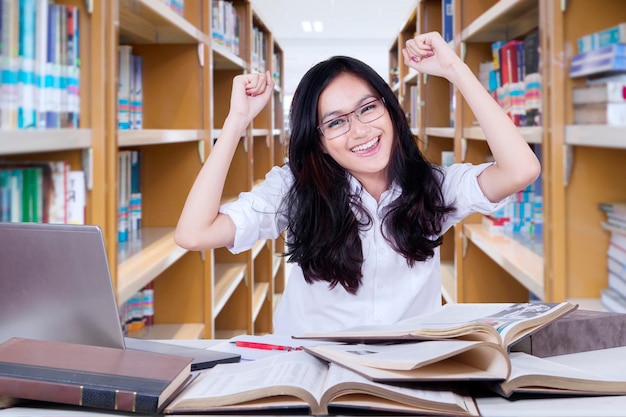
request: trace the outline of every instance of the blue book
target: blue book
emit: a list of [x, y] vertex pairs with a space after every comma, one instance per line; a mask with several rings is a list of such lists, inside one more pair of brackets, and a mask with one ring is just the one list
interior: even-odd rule
[[572, 57], [571, 64], [573, 66], [585, 62], [593, 61], [610, 57], [626, 57], [626, 44], [616, 44], [608, 46], [602, 48], [591, 51], [578, 54]]
[[621, 24], [583, 36], [577, 40], [578, 51], [581, 53], [605, 47], [609, 45], [621, 43], [626, 43], [626, 23], [621, 23]]
[[453, 21], [453, 0], [443, 0], [442, 5], [442, 14], [443, 18], [442, 25], [442, 33], [443, 37], [446, 42], [452, 42], [454, 34]]
[[608, 56], [610, 57], [589, 61], [585, 61], [571, 66], [569, 74], [571, 78], [614, 72], [619, 71], [626, 71], [626, 56]]

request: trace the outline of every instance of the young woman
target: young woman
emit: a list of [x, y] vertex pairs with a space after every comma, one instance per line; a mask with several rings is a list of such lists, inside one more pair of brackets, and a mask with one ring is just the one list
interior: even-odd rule
[[219, 138], [190, 191], [176, 230], [176, 243], [193, 251], [227, 246], [234, 254], [251, 248], [258, 239], [275, 238], [286, 229], [289, 259], [294, 265], [274, 318], [275, 333], [287, 335], [336, 330], [358, 325], [389, 324], [408, 317], [433, 311], [441, 305], [439, 249], [445, 231], [472, 212], [488, 213], [502, 206], [510, 195], [532, 183], [541, 171], [537, 159], [512, 122], [462, 61], [437, 33], [426, 33], [408, 41], [402, 52], [407, 65], [422, 73], [443, 77], [455, 85], [463, 95], [483, 129], [495, 161], [479, 165], [458, 164], [445, 168], [430, 164], [420, 152], [396, 97], [382, 78], [365, 63], [346, 57], [333, 57], [312, 67], [301, 81], [293, 97], [290, 118], [289, 162], [285, 166], [272, 168], [262, 185], [239, 196], [238, 200], [220, 207], [220, 201], [227, 172], [242, 132], [266, 104], [274, 86], [269, 74], [247, 74], [234, 77], [230, 110]]

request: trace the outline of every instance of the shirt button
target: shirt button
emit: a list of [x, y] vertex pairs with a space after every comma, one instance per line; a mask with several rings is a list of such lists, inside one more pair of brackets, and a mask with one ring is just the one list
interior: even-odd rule
[[378, 248], [378, 253], [379, 255], [383, 255], [385, 253], [385, 249], [381, 247], [382, 248]]
[[380, 289], [384, 286], [383, 285], [379, 280], [376, 284], [376, 288], [379, 289]]

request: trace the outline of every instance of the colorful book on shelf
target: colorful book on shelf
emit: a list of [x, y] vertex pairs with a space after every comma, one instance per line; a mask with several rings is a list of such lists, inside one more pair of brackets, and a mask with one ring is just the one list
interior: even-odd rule
[[154, 414], [160, 411], [167, 403], [184, 385], [191, 375], [190, 365], [192, 358], [132, 350], [24, 338], [12, 338], [0, 345], [0, 394], [15, 398], [60, 403], [102, 409]]
[[204, 372], [184, 389], [164, 410], [165, 414], [194, 413], [219, 413], [276, 412], [280, 413], [305, 412], [316, 415], [363, 413], [398, 413], [416, 415], [452, 415], [459, 416], [478, 415], [478, 411], [472, 398], [448, 389], [438, 389], [432, 386], [423, 388], [379, 383], [371, 381], [347, 369], [318, 359], [301, 350], [272, 356], [263, 359], [216, 367]]
[[464, 303], [446, 304], [435, 312], [403, 320], [395, 324], [385, 325], [360, 326], [340, 331], [320, 333], [310, 333], [292, 336], [297, 338], [347, 342], [365, 342], [435, 340], [449, 339], [489, 341], [508, 349], [511, 344], [532, 333], [551, 322], [577, 309], [578, 305], [564, 302], [560, 303]]
[[622, 71], [626, 70], [626, 44], [617, 44], [596, 50], [579, 54], [572, 57], [569, 75], [572, 78], [587, 76], [591, 76], [608, 73]]
[[591, 51], [615, 44], [626, 43], [626, 23], [620, 23], [620, 24], [591, 33], [578, 38], [577, 45], [579, 53]]
[[621, 296], [617, 291], [609, 287], [602, 290], [600, 299], [602, 304], [608, 311], [622, 313], [626, 313], [626, 297]]

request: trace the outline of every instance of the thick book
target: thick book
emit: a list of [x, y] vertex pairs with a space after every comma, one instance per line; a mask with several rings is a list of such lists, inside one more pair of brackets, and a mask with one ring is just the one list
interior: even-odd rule
[[23, 338], [11, 338], [0, 345], [0, 396], [59, 403], [102, 409], [154, 414], [161, 410], [172, 396], [181, 388], [191, 375], [190, 366], [191, 358], [132, 350]]
[[510, 351], [520, 351], [539, 357], [548, 357], [617, 347], [626, 345], [626, 314], [601, 311], [583, 310], [579, 309], [564, 317], [551, 323], [534, 333], [520, 340], [511, 347]]
[[492, 383], [491, 387], [493, 391], [507, 398], [523, 395], [593, 395], [626, 395], [626, 378], [616, 379], [586, 371], [521, 352], [512, 352], [510, 355], [512, 366], [511, 376], [505, 382]]
[[572, 101], [574, 105], [580, 104], [601, 103], [615, 102], [622, 103], [626, 102], [626, 81], [606, 81], [608, 82], [600, 83], [588, 84], [581, 86], [573, 87], [573, 92]]
[[536, 331], [551, 322], [577, 309], [579, 305], [566, 302], [560, 303], [455, 303], [447, 304], [432, 313], [403, 320], [394, 324], [385, 325], [359, 326], [340, 331], [321, 333], [310, 333], [292, 336], [297, 338], [347, 342], [369, 342], [452, 339], [488, 341], [499, 345], [508, 350], [511, 344]]
[[359, 413], [403, 413], [413, 415], [445, 415], [466, 416], [479, 415], [472, 397], [443, 387], [416, 388], [408, 385], [384, 384], [371, 381], [347, 369], [322, 361], [303, 351], [293, 351], [263, 359], [235, 364], [219, 365], [201, 374], [182, 391], [164, 410], [164, 414], [195, 413], [241, 413], [245, 412], [306, 413], [321, 415], [332, 413], [352, 414]]

